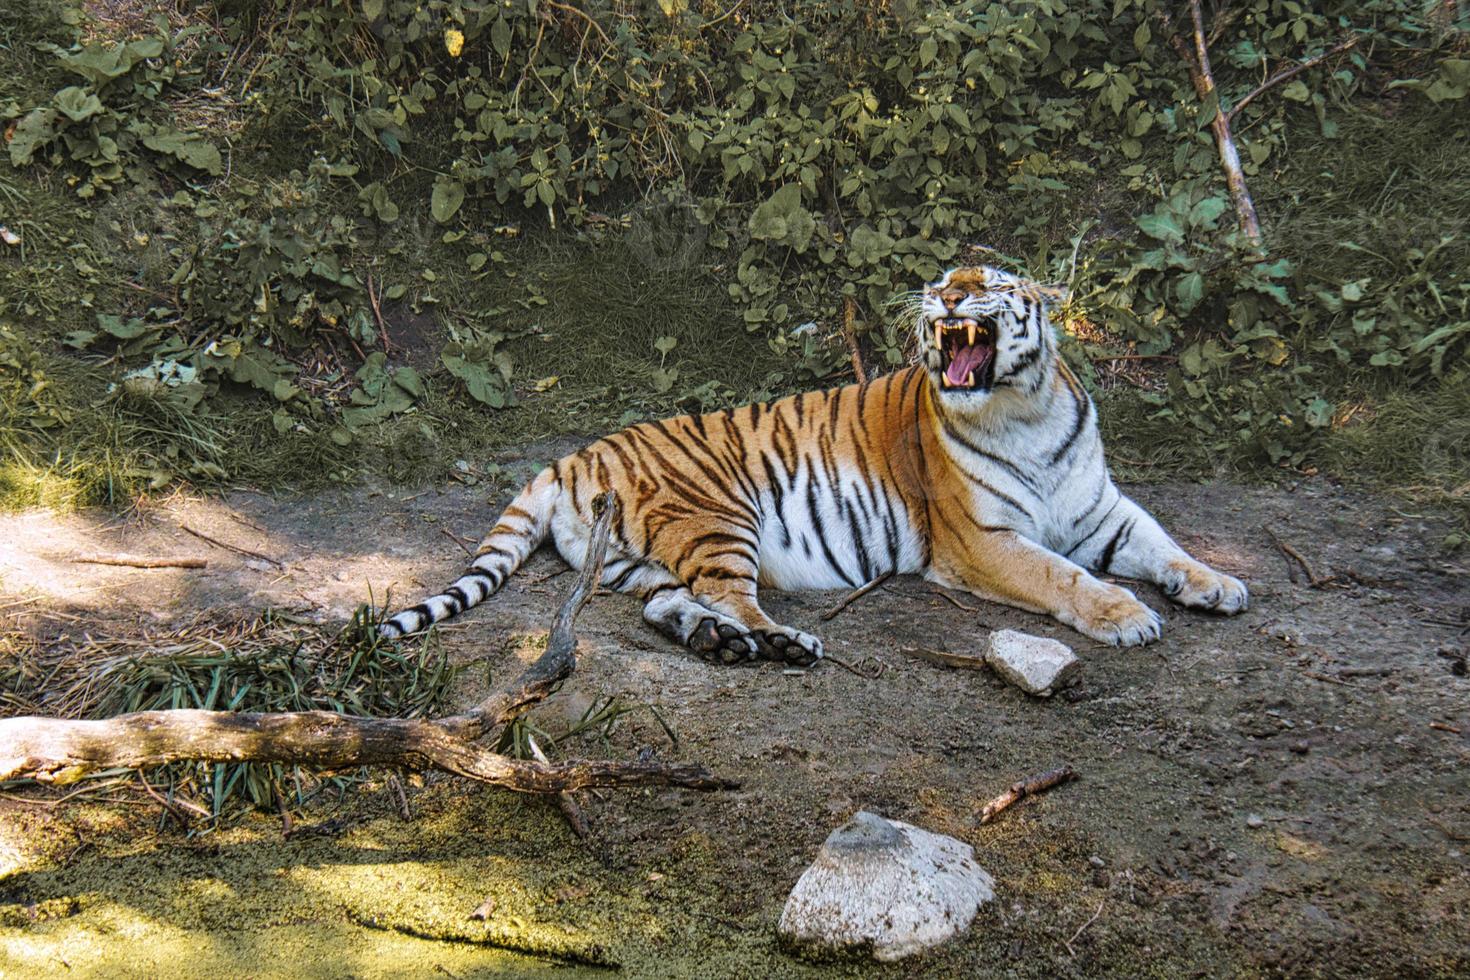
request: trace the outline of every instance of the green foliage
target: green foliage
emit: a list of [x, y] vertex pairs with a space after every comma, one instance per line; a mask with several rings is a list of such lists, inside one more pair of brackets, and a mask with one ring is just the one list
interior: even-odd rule
[[[1156, 415], [1226, 458], [1300, 462], [1330, 426], [1343, 379], [1367, 372], [1411, 384], [1443, 375], [1467, 350], [1463, 182], [1391, 148], [1364, 154], [1378, 121], [1421, 135], [1465, 109], [1467, 63], [1438, 11], [1409, 0], [1315, 3], [1243, 0], [1224, 5], [1212, 49], [1218, 93], [1202, 104], [1165, 35], [1161, 0], [918, 4], [847, 0], [806, 6], [795, 19], [778, 4], [555, 5], [464, 0], [379, 0], [321, 5], [229, 0], [218, 5], [223, 33], [159, 23], [146, 36], [50, 45], [44, 95], [8, 94], [11, 165], [106, 196], [91, 240], [44, 242], [44, 272], [83, 279], [83, 313], [63, 328], [70, 347], [118, 360], [117, 378], [184, 412], [209, 412], [250, 389], [282, 438], [329, 436], [339, 447], [395, 419], [421, 433], [429, 406], [452, 396], [486, 411], [546, 412], [533, 395], [575, 373], [604, 376], [602, 391], [628, 418], [822, 382], [848, 362], [834, 338], [845, 298], [855, 299], [870, 364], [902, 364], [909, 330], [884, 318], [891, 299], [957, 261], [981, 255], [1072, 287], [1066, 317], [1125, 354], [1177, 358], [1146, 396]], [[1264, 71], [1314, 56], [1353, 33], [1365, 41], [1251, 101], [1233, 121], [1266, 230], [1264, 249], [1240, 237], [1208, 123], [1257, 87]], [[528, 273], [498, 234], [537, 238], [554, 230], [594, 252], [603, 272], [630, 259], [632, 291], [563, 266]], [[411, 369], [389, 362], [380, 304], [437, 321], [438, 337]], [[221, 71], [237, 83], [227, 143], [199, 124], [199, 91]], [[1433, 216], [1439, 227], [1379, 238], [1401, 189], [1439, 181], [1436, 202], [1403, 200], [1402, 215]], [[730, 316], [778, 361], [776, 372], [734, 356], [719, 316]], [[725, 290], [718, 303], [680, 304], [673, 283], [714, 280]], [[18, 282], [16, 308], [63, 319], [48, 291]], [[1377, 191], [1332, 197], [1344, 170], [1376, 166]], [[583, 419], [596, 394], [561, 386], [567, 413]], [[131, 224], [115, 204], [133, 197], [152, 212]], [[1333, 214], [1332, 239], [1309, 237]], [[138, 295], [107, 288], [120, 275]]]
[[124, 181], [125, 167], [145, 149], [183, 164], [187, 169], [218, 177], [224, 169], [219, 150], [201, 134], [181, 131], [168, 122], [148, 121], [147, 115], [178, 77], [169, 59], [201, 28], [188, 28], [170, 36], [166, 20], [159, 16], [156, 36], [131, 41], [91, 42], [66, 49], [47, 43], [41, 47], [52, 52], [66, 72], [81, 79], [81, 84], [70, 84], [55, 93], [48, 104], [35, 106], [26, 111], [16, 102], [0, 109], [0, 114], [14, 120], [15, 128], [7, 148], [12, 166], [23, 167], [44, 156], [54, 165], [72, 164], [79, 173], [70, 178], [84, 199]]
[[[22, 710], [73, 717], [106, 718], [137, 711], [187, 709], [248, 712], [291, 712], [323, 710], [363, 717], [410, 718], [430, 716], [441, 710], [461, 669], [450, 665], [434, 636], [399, 646], [379, 641], [369, 609], [363, 607], [336, 633], [272, 612], [242, 623], [196, 623], [173, 637], [96, 636], [78, 646], [63, 638], [52, 644], [40, 644], [21, 659], [21, 670], [5, 674], [3, 700]], [[170, 800], [213, 823], [238, 819], [253, 809], [297, 811], [325, 788], [341, 789], [367, 779], [367, 770], [321, 776], [295, 766], [272, 763], [222, 763], [180, 762], [142, 773], [138, 777], [162, 788]]]

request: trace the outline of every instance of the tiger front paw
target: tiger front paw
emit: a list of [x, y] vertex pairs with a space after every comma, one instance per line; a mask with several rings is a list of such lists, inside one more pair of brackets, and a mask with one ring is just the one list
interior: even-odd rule
[[1159, 582], [1162, 591], [1172, 601], [1182, 606], [1230, 615], [1248, 608], [1248, 588], [1240, 580], [1193, 561], [1177, 561], [1169, 563]]
[[756, 660], [759, 655], [757, 639], [736, 622], [722, 621], [713, 617], [705, 617], [696, 627], [687, 640], [688, 646], [704, 660], [711, 663], [729, 665]]
[[1132, 592], [1122, 587], [1106, 585], [1101, 592], [1092, 597], [1069, 615], [1061, 616], [1064, 622], [1093, 639], [1114, 646], [1139, 646], [1152, 642], [1160, 637], [1163, 617], [1137, 599]]
[[817, 637], [789, 627], [777, 627], [767, 630], [758, 630], [753, 634], [760, 645], [762, 654], [768, 658], [803, 667], [811, 666], [823, 657], [823, 644]]

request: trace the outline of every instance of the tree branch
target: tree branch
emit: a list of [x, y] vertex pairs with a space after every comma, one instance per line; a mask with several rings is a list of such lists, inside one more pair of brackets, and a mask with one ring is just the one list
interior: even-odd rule
[[512, 683], [496, 691], [469, 712], [439, 720], [362, 718], [325, 711], [258, 713], [194, 710], [144, 711], [102, 720], [75, 720], [35, 717], [0, 719], [0, 781], [22, 777], [61, 785], [108, 768], [140, 769], [186, 760], [213, 762], [289, 762], [325, 769], [346, 769], [369, 765], [414, 769], [438, 769], [481, 782], [528, 793], [563, 793], [582, 788], [657, 784], [711, 790], [737, 785], [716, 777], [700, 765], [586, 761], [557, 764], [512, 759], [473, 744], [490, 726], [504, 723], [544, 697], [575, 668], [574, 620], [601, 575], [615, 507], [613, 494], [604, 494], [593, 507], [597, 515], [585, 564], [557, 615], [545, 653]]
[[442, 719], [437, 723], [456, 738], [473, 740], [483, 736], [488, 730], [507, 723], [544, 698], [576, 668], [574, 620], [600, 580], [612, 521], [616, 515], [615, 496], [609, 491], [594, 500], [592, 506], [596, 519], [590, 535], [590, 543], [583, 565], [554, 621], [545, 652], [513, 682], [493, 692], [479, 704], [464, 713]]
[[1277, 72], [1246, 95], [1225, 114], [1227, 123], [1233, 124], [1235, 118], [1250, 102], [1269, 89], [1289, 80], [1296, 75], [1339, 53], [1349, 50], [1360, 42], [1362, 35], [1354, 35], [1313, 57]]
[[1211, 69], [1199, 0], [1189, 0], [1192, 23], [1193, 48], [1177, 31], [1167, 7], [1161, 7], [1157, 13], [1165, 27], [1171, 45], [1185, 62], [1193, 85], [1201, 101], [1207, 104], [1213, 101], [1215, 108], [1211, 124], [1228, 187], [1242, 231], [1253, 244], [1260, 246], [1262, 236], [1258, 216], [1247, 186], [1228, 117], [1219, 107], [1219, 97]]

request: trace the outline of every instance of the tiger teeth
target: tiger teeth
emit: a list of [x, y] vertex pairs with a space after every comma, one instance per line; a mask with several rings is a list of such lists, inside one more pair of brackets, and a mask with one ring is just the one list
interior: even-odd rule
[[977, 326], [974, 321], [967, 321], [966, 325], [967, 329], [969, 345], [973, 346], [976, 341], [976, 334]]

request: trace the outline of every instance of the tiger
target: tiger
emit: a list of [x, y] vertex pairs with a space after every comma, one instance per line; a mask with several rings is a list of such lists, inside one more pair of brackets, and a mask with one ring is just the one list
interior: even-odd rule
[[1183, 550], [1148, 512], [1116, 488], [1105, 460], [1093, 400], [1060, 355], [1050, 314], [1064, 296], [1059, 290], [983, 264], [954, 268], [910, 296], [921, 356], [907, 368], [861, 383], [703, 414], [635, 424], [554, 462], [525, 485], [480, 544], [468, 570], [444, 591], [381, 622], [380, 631], [390, 639], [417, 632], [486, 600], [547, 537], [570, 567], [581, 568], [589, 549], [595, 497], [612, 490], [616, 506], [601, 583], [643, 600], [643, 619], [669, 638], [711, 662], [728, 664], [762, 659], [809, 667], [824, 656], [817, 636], [771, 620], [758, 601], [759, 587], [792, 590], [855, 589], [888, 573], [920, 575], [937, 585], [1051, 617], [1097, 642], [1118, 646], [1144, 645], [1159, 638], [1164, 619], [1129, 590], [1096, 574], [1153, 582], [1177, 605], [1229, 615], [1247, 608], [1248, 590], [1239, 579], [1212, 569]]

